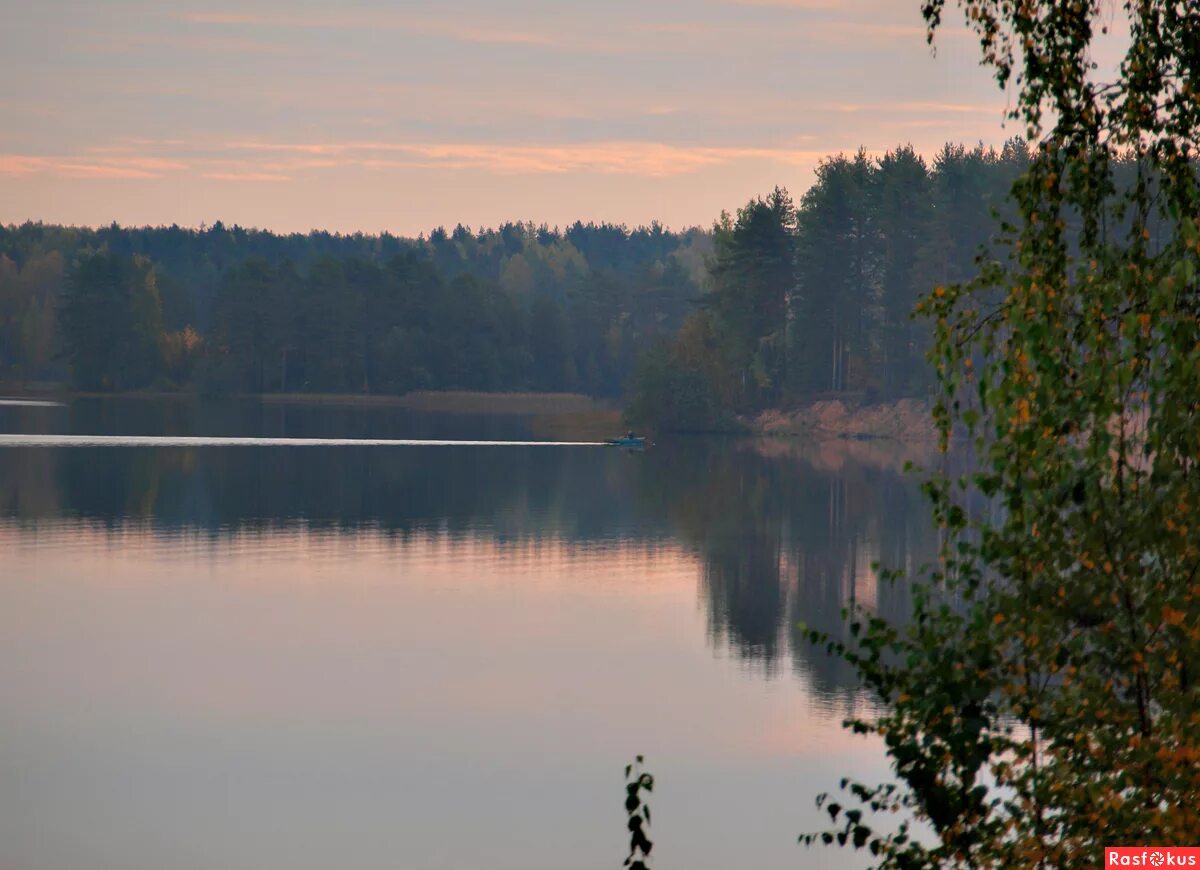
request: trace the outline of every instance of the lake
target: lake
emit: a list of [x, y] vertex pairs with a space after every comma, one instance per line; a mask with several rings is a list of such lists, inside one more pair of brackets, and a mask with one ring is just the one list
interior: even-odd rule
[[651, 831], [658, 870], [861, 866], [850, 854], [800, 847], [796, 835], [822, 825], [812, 799], [847, 775], [884, 778], [888, 769], [879, 746], [839, 727], [845, 715], [866, 709], [848, 670], [802, 640], [798, 623], [837, 631], [840, 609], [853, 600], [895, 617], [909, 606], [904, 588], [876, 583], [871, 563], [913, 568], [935, 550], [927, 509], [897, 447], [693, 436], [668, 440], [640, 453], [594, 446], [248, 443], [41, 441], [39, 435], [213, 438], [541, 441], [550, 438], [541, 418], [190, 400], [78, 399], [62, 407], [0, 404], [0, 432], [30, 436], [0, 441], [0, 862], [6, 870], [306, 870], [310, 868], [612, 868], [625, 857], [623, 767], [640, 752], [657, 778]]

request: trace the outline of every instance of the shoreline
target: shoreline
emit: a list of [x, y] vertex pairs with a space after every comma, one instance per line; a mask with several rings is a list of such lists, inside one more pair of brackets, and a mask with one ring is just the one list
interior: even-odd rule
[[[194, 391], [153, 391], [95, 392], [64, 389], [60, 383], [0, 383], [0, 397], [62, 402], [74, 399], [115, 398], [132, 400], [207, 401], [257, 401], [265, 405], [358, 408], [392, 408], [434, 413], [528, 415], [538, 418], [539, 429], [556, 432], [579, 427], [599, 433], [623, 425], [619, 402], [575, 393], [448, 391], [414, 391], [403, 395], [350, 393], [241, 393], [224, 396], [203, 396]], [[832, 398], [820, 399], [792, 409], [769, 409], [737, 420], [738, 426], [724, 434], [820, 441], [890, 441], [905, 444], [933, 444], [938, 439], [928, 400], [903, 399], [875, 404]]]
[[619, 412], [619, 408], [611, 401], [574, 393], [447, 391], [414, 391], [403, 395], [350, 393], [239, 393], [220, 396], [205, 396], [192, 390], [170, 391], [139, 390], [114, 392], [81, 391], [66, 389], [60, 385], [0, 384], [0, 397], [60, 401], [87, 399], [254, 401], [272, 405], [289, 405], [400, 408], [420, 411], [458, 413], [555, 415], [562, 414]]
[[743, 421], [751, 433], [764, 436], [807, 438], [818, 441], [837, 440], [867, 441], [880, 440], [917, 444], [932, 444], [937, 442], [937, 431], [933, 421], [930, 402], [917, 399], [902, 399], [890, 402], [861, 404], [834, 399], [822, 399], [792, 410], [769, 409]]

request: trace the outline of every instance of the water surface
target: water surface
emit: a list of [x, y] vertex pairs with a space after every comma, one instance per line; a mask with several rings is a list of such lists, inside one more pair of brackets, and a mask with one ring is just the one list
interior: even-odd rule
[[[839, 728], [846, 713], [863, 708], [847, 671], [800, 639], [797, 623], [837, 630], [839, 609], [854, 600], [891, 616], [905, 612], [904, 590], [876, 584], [870, 562], [912, 567], [933, 548], [924, 506], [897, 453], [856, 444], [825, 445], [691, 438], [633, 452], [580, 445], [432, 444], [413, 441], [546, 441], [537, 419], [180, 401], [79, 400], [62, 407], [0, 406], [0, 445], [0, 858], [10, 870], [78, 868], [509, 868], [614, 867], [624, 855], [621, 768], [643, 752], [659, 780], [653, 803], [657, 868], [855, 866], [843, 854], [802, 850], [795, 835], [819, 823], [811, 800], [845, 774], [886, 775], [878, 747]], [[247, 439], [334, 439], [335, 443], [261, 442]]]

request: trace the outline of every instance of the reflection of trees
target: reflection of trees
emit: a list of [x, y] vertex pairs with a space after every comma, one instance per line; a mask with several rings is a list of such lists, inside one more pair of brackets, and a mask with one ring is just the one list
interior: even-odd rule
[[[698, 556], [711, 642], [770, 670], [790, 660], [826, 698], [849, 691], [854, 681], [842, 664], [802, 639], [798, 623], [840, 635], [842, 609], [855, 600], [892, 619], [907, 613], [906, 586], [876, 583], [871, 562], [912, 571], [935, 553], [928, 513], [915, 479], [901, 472], [903, 456], [877, 456], [854, 442], [803, 451], [799, 442], [690, 438], [660, 445], [644, 454], [582, 448], [533, 447], [257, 448], [25, 448], [0, 451], [0, 515], [25, 519], [78, 516], [114, 526], [133, 518], [163, 529], [200, 529], [216, 535], [239, 529], [304, 522], [315, 528], [374, 528], [401, 535], [420, 530], [495, 536], [499, 541], [650, 542], [677, 537]], [[242, 434], [462, 437], [453, 427], [491, 425], [442, 417], [395, 418], [394, 432], [370, 414], [322, 415], [321, 409], [282, 409], [232, 403], [191, 421], [183, 403], [155, 410], [155, 403], [129, 402], [121, 408], [97, 405], [97, 416], [71, 423], [75, 431], [196, 433], [220, 426]], [[483, 430], [496, 437], [519, 437], [521, 433]]]
[[796, 668], [808, 674], [818, 692], [829, 696], [850, 689], [854, 681], [843, 663], [812, 647], [800, 634], [799, 623], [837, 635], [843, 634], [842, 609], [856, 601], [889, 618], [902, 618], [907, 611], [906, 586], [877, 583], [870, 564], [877, 559], [885, 566], [912, 570], [935, 552], [928, 516], [916, 479], [902, 473], [902, 461], [872, 462], [860, 455], [839, 463], [789, 450], [762, 449], [752, 442], [725, 445], [715, 441], [685, 440], [666, 446], [673, 458], [647, 466], [644, 490], [652, 500], [668, 493], [666, 509], [679, 533], [700, 555], [712, 638], [771, 669], [788, 650]]
[[858, 603], [893, 621], [905, 618], [908, 608], [906, 584], [879, 583], [871, 563], [878, 562], [883, 568], [915, 568], [915, 563], [932, 556], [934, 546], [928, 516], [917, 482], [895, 469], [849, 464], [839, 469], [822, 471], [802, 466], [801, 475], [810, 482], [811, 503], [823, 516], [805, 517], [792, 525], [793, 554], [798, 564], [791, 616], [791, 651], [796, 667], [810, 674], [817, 692], [833, 695], [854, 686], [853, 676], [845, 663], [812, 646], [795, 626], [801, 622], [835, 636], [845, 636], [842, 608]]
[[581, 448], [519, 447], [463, 448], [419, 447], [324, 447], [118, 448], [75, 447], [71, 448], [17, 448], [0, 451], [0, 515], [30, 520], [77, 516], [114, 526], [130, 519], [145, 520], [160, 528], [196, 528], [219, 534], [229, 530], [304, 522], [315, 528], [376, 528], [401, 534], [422, 529], [457, 533], [484, 532], [506, 541], [550, 537], [571, 541], [662, 540], [670, 534], [665, 518], [639, 513], [634, 506], [635, 479], [630, 471], [646, 457]]
[[[0, 511], [25, 519], [78, 515], [112, 525], [136, 517], [162, 527], [191, 527], [212, 531], [304, 521], [316, 527], [375, 527], [400, 533], [422, 528], [461, 532], [480, 528], [503, 539], [552, 536], [569, 539], [658, 538], [667, 535], [666, 523], [630, 510], [634, 481], [629, 469], [644, 457], [572, 448], [269, 448], [122, 448], [21, 449], [0, 453]], [[52, 425], [41, 425], [30, 409], [9, 410], [4, 427], [11, 431], [47, 431], [92, 434], [189, 435], [521, 440], [528, 437], [528, 419], [513, 416], [415, 413], [404, 409], [273, 405], [250, 401], [147, 400], [136, 398], [80, 399], [57, 411]]]
[[61, 511], [59, 490], [54, 486], [55, 460], [49, 451], [19, 448], [8, 451], [0, 465], [0, 517], [30, 517], [58, 515]]
[[154, 519], [160, 506], [168, 496], [159, 490], [165, 479], [171, 480], [171, 466], [177, 464], [182, 457], [176, 450], [164, 455], [152, 450], [114, 450], [103, 448], [74, 448], [53, 451], [57, 464], [56, 473], [58, 488], [65, 512], [100, 519], [112, 526], [130, 518]]
[[703, 569], [702, 580], [708, 603], [710, 637], [716, 642], [726, 642], [744, 656], [773, 665], [778, 657], [785, 591], [780, 575], [783, 530], [778, 521], [782, 504], [781, 491], [789, 482], [766, 473], [763, 461], [724, 440], [683, 439], [660, 448], [669, 455], [654, 463], [647, 463], [643, 491], [666, 497], [662, 508], [685, 539], [702, 557]]

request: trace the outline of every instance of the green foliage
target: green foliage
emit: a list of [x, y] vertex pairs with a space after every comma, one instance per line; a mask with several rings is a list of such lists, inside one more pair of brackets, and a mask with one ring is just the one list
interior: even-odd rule
[[[165, 360], [153, 376], [210, 391], [277, 391], [400, 392], [421, 388], [576, 390], [614, 397], [630, 386], [640, 355], [672, 334], [687, 388], [686, 410], [636, 415], [687, 428], [724, 426], [733, 416], [801, 402], [829, 391], [889, 399], [927, 394], [931, 378], [921, 359], [930, 341], [930, 324], [909, 318], [914, 303], [929, 286], [969, 278], [976, 252], [994, 241], [993, 209], [1012, 218], [1008, 189], [1030, 160], [1025, 143], [1014, 139], [999, 152], [948, 145], [928, 164], [908, 146], [874, 160], [862, 153], [826, 159], [797, 207], [781, 188], [720, 219], [710, 231], [667, 232], [659, 225], [638, 229], [577, 223], [562, 232], [519, 222], [476, 232], [462, 226], [421, 239], [320, 233], [284, 236], [219, 224], [200, 230], [108, 227], [88, 231], [34, 224], [0, 228], [0, 377], [61, 377], [54, 314], [63, 290], [62, 264], [81, 250], [150, 258], [160, 299]], [[181, 356], [178, 340], [189, 328], [201, 341]]]
[[[55, 365], [58, 299], [65, 294], [62, 261], [96, 253], [153, 262], [163, 358], [151, 376], [121, 377], [122, 390], [135, 382], [193, 383], [205, 392], [274, 391], [402, 392], [418, 388], [578, 390], [598, 395], [618, 395], [633, 370], [640, 351], [657, 337], [677, 330], [699, 290], [700, 267], [712, 238], [698, 230], [670, 234], [657, 225], [639, 229], [577, 223], [565, 232], [527, 224], [506, 224], [496, 230], [435, 231], [426, 239], [318, 234], [283, 236], [219, 224], [200, 230], [110, 227], [82, 230], [31, 224], [0, 227], [0, 378], [63, 377], [62, 365]], [[95, 314], [97, 351], [118, 326], [106, 318], [128, 316], [133, 331], [152, 327], [153, 316], [118, 306]], [[87, 317], [75, 320], [71, 337], [79, 348], [86, 344]], [[88, 304], [80, 292], [78, 312]]]
[[643, 769], [644, 758], [638, 755], [634, 764], [625, 766], [626, 789], [625, 809], [628, 817], [627, 827], [630, 832], [630, 852], [622, 864], [630, 870], [648, 870], [649, 866], [648, 862], [653, 845], [644, 830], [650, 825], [651, 817], [650, 808], [645, 802], [644, 792], [648, 794], [653, 791], [654, 777]]
[[677, 348], [662, 343], [642, 356], [631, 383], [630, 398], [625, 414], [628, 424], [668, 431], [710, 431], [729, 428], [732, 422], [728, 414], [724, 412], [705, 372], [688, 364], [679, 354]]
[[97, 253], [82, 255], [70, 273], [58, 318], [66, 353], [76, 383], [88, 390], [119, 390], [143, 387], [149, 384], [161, 369], [162, 314], [153, 267], [143, 258]]
[[766, 200], [755, 199], [739, 210], [735, 221], [724, 215], [714, 227], [714, 256], [709, 267], [709, 290], [701, 300], [702, 307], [711, 314], [722, 357], [721, 375], [725, 380], [724, 391], [732, 410], [746, 410], [770, 405], [782, 398], [782, 386], [787, 376], [786, 334], [796, 275], [795, 252], [796, 216], [794, 205], [787, 191], [777, 187]]
[[10, 257], [0, 254], [0, 375], [37, 378], [53, 377], [59, 373], [55, 358], [58, 350], [56, 321], [60, 294], [65, 278], [64, 258], [59, 253], [39, 251], [25, 258], [20, 266]]
[[817, 171], [817, 182], [802, 198], [799, 239], [800, 261], [798, 315], [808, 328], [798, 330], [792, 340], [802, 364], [793, 376], [793, 387], [812, 392], [861, 389], [864, 385], [846, 377], [852, 358], [864, 355], [878, 239], [870, 199], [873, 165], [861, 150], [851, 161], [840, 155], [822, 162]]
[[[800, 402], [830, 392], [886, 399], [926, 396], [932, 383], [924, 358], [931, 339], [928, 323], [913, 321], [914, 306], [931, 285], [969, 277], [977, 252], [993, 248], [996, 234], [993, 212], [1011, 213], [1008, 191], [1030, 160], [1025, 141], [1012, 138], [1001, 151], [948, 145], [928, 164], [908, 145], [871, 160], [865, 152], [828, 158], [819, 165], [815, 182], [795, 208], [787, 192], [778, 188], [765, 199], [753, 199], [734, 216], [723, 214], [713, 227], [713, 255], [707, 262], [707, 292], [699, 299], [700, 311], [685, 322], [676, 340], [676, 359], [688, 373], [701, 373], [717, 402], [716, 415], [727, 417]], [[649, 395], [632, 395], [636, 418], [654, 422]], [[673, 413], [659, 413], [659, 424], [668, 426]]]
[[[883, 708], [879, 716], [849, 726], [882, 737], [900, 781], [875, 786], [842, 781], [857, 810], [828, 805], [834, 829], [801, 839], [868, 849], [879, 867], [1094, 867], [1107, 844], [1193, 845], [1200, 834], [1200, 702], [1195, 681], [1200, 662], [1200, 532], [1194, 519], [1200, 496], [1195, 458], [1200, 432], [1195, 396], [1200, 395], [1200, 193], [1194, 156], [1200, 125], [1200, 8], [1161, 0], [1117, 4], [1129, 35], [1115, 80], [1095, 81], [1095, 41], [1113, 14], [1108, 4], [963, 0], [959, 3], [1002, 87], [1015, 79], [1013, 116], [1037, 143], [1013, 189], [1016, 214], [1007, 226], [1002, 257], [980, 259], [975, 279], [938, 286], [921, 305], [932, 319], [942, 441], [963, 432], [978, 461], [975, 472], [957, 479], [936, 478], [927, 486], [944, 542], [937, 568], [917, 586], [911, 623], [900, 628], [861, 611], [850, 613], [851, 644], [817, 638], [854, 665]], [[924, 4], [931, 39], [942, 20], [944, 0]], [[890, 830], [871, 817], [891, 810], [907, 820]], [[969, 509], [982, 498], [993, 506], [982, 513]]]

